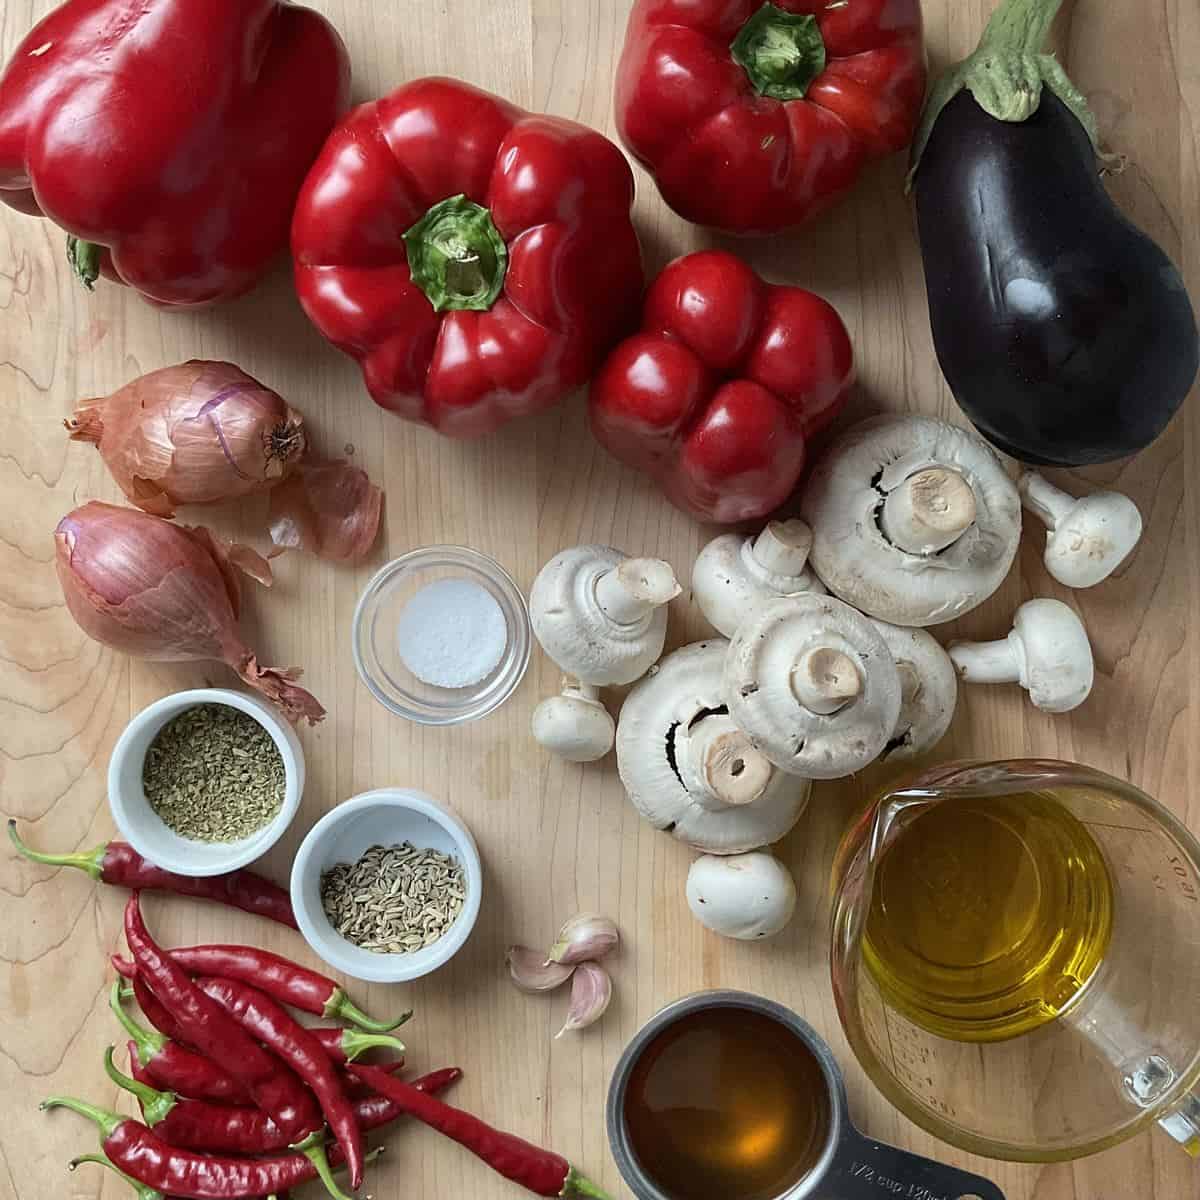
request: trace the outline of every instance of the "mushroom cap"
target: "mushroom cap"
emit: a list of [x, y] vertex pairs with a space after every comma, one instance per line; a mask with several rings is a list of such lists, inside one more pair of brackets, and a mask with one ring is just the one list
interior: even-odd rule
[[[831, 445], [811, 474], [802, 496], [801, 513], [813, 530], [812, 568], [832, 593], [870, 616], [902, 626], [927, 626], [951, 620], [976, 607], [999, 587], [1009, 570], [1018, 549], [1022, 510], [1017, 489], [994, 451], [979, 436], [931, 417], [916, 415], [886, 415], [868, 419], [850, 428]], [[914, 554], [894, 546], [882, 533], [880, 520], [886, 495], [914, 474], [941, 465], [958, 471], [970, 486], [975, 502], [975, 521], [956, 541], [936, 553]]]
[[[760, 564], [754, 554], [754, 538], [735, 533], [719, 535], [702, 549], [694, 566], [692, 580], [693, 596], [709, 623], [725, 637], [733, 637], [739, 624], [763, 604], [779, 597], [808, 592], [824, 595], [826, 588], [811, 570], [805, 568], [800, 576], [776, 574]], [[800, 522], [776, 523], [783, 531], [790, 525], [802, 526]], [[807, 539], [812, 540], [807, 527], [803, 527]]]
[[677, 739], [709, 716], [725, 714], [721, 680], [728, 643], [720, 638], [683, 647], [664, 658], [657, 669], [633, 687], [620, 712], [616, 737], [618, 772], [632, 804], [653, 826], [698, 849], [721, 855], [736, 854], [778, 841], [794, 826], [808, 804], [809, 783], [775, 770], [753, 802], [713, 809], [687, 790], [675, 762]]
[[1094, 663], [1090, 642], [1085, 628], [1076, 613], [1066, 604], [1054, 599], [1040, 598], [1024, 602], [1014, 615], [1013, 630], [1009, 637], [1020, 655], [1020, 685], [1028, 690], [1032, 703], [1041, 710], [1052, 713], [1068, 712], [1081, 705], [1090, 693], [1094, 680]]
[[[885, 639], [868, 619], [833, 596], [801, 595], [768, 603], [739, 628], [727, 655], [723, 690], [732, 720], [749, 734], [752, 745], [783, 771], [811, 778], [830, 779], [846, 776], [866, 766], [881, 754], [895, 729], [901, 708], [901, 681]], [[852, 700], [828, 713], [815, 712], [798, 699], [797, 666], [814, 658], [814, 651], [857, 668]]]
[[534, 633], [550, 658], [564, 671], [590, 686], [625, 685], [641, 677], [661, 655], [666, 637], [668, 614], [665, 606], [655, 607], [630, 624], [621, 624], [608, 617], [600, 607], [594, 590], [600, 577], [626, 560], [627, 556], [612, 547], [587, 545], [569, 548], [556, 555], [540, 571], [530, 592], [530, 617]]
[[604, 757], [614, 745], [615, 723], [605, 707], [599, 701], [567, 692], [543, 700], [535, 709], [532, 718], [532, 730], [535, 740], [548, 751], [570, 762], [582, 763], [596, 761]]
[[953, 719], [957, 701], [957, 673], [948, 654], [932, 636], [922, 629], [901, 627], [877, 620], [872, 620], [895, 660], [901, 683], [901, 707], [898, 721], [880, 758], [890, 762], [914, 758], [934, 746], [946, 733]]
[[772, 937], [783, 929], [793, 917], [797, 899], [796, 885], [790, 871], [769, 852], [759, 851], [721, 858], [706, 854], [692, 864], [687, 878], [686, 894], [690, 910], [704, 926], [720, 935], [741, 940], [756, 940]]
[[1141, 537], [1143, 526], [1142, 516], [1134, 502], [1120, 492], [1102, 491], [1080, 498], [1048, 535], [1044, 561], [1050, 575], [1067, 587], [1076, 589], [1094, 586], [1110, 576], [1130, 555]]

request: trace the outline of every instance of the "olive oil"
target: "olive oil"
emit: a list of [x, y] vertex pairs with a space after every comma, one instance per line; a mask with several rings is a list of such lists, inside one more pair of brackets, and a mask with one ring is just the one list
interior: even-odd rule
[[1082, 822], [1049, 794], [1024, 793], [1008, 796], [946, 801], [917, 816], [884, 852], [878, 868], [863, 944], [864, 961], [888, 1002], [921, 1028], [948, 1039], [970, 1042], [999, 1041], [1027, 1033], [1056, 1018], [1082, 990], [1105, 956], [1113, 926], [1113, 888], [1103, 853]]
[[828, 1086], [820, 1065], [806, 1045], [781, 1023], [764, 1014], [733, 1006], [704, 1009], [681, 1018], [660, 1033], [642, 1053], [629, 1078], [624, 1111], [632, 1149], [646, 1175], [672, 1200], [773, 1200], [804, 1177], [818, 1162], [831, 1126]]

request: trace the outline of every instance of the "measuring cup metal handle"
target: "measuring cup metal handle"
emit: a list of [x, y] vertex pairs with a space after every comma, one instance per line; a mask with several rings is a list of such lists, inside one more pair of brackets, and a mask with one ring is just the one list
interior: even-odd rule
[[856, 1130], [850, 1128], [842, 1137], [821, 1193], [826, 1200], [912, 1200], [1004, 1200], [1006, 1196], [997, 1185], [982, 1177], [867, 1138]]

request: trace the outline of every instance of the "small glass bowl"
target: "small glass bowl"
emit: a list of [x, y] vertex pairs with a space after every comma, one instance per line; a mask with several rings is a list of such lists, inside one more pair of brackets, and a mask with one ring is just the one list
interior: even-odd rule
[[[393, 713], [419, 724], [444, 726], [474, 721], [492, 712], [510, 696], [522, 680], [530, 660], [532, 633], [525, 598], [509, 574], [494, 560], [474, 550], [455, 546], [439, 546], [416, 549], [383, 566], [370, 581], [356, 606], [352, 634], [352, 650], [357, 673], [375, 697]], [[464, 688], [446, 688], [424, 682], [412, 673], [399, 656], [398, 631], [401, 614], [414, 595], [429, 584], [446, 579], [468, 580], [485, 589], [498, 604], [506, 622], [507, 644], [500, 662], [485, 678]]]

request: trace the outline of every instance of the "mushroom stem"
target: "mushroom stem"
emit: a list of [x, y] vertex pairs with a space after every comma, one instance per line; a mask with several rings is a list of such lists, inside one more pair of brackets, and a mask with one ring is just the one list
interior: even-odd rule
[[605, 615], [619, 625], [631, 625], [680, 594], [681, 588], [670, 565], [662, 560], [647, 558], [630, 558], [601, 575], [596, 582], [596, 600]]
[[714, 714], [701, 718], [676, 744], [677, 768], [684, 786], [703, 807], [716, 810], [750, 804], [761, 797], [771, 780], [773, 768], [768, 760], [753, 747], [747, 735], [735, 726], [728, 716]]
[[1052, 531], [1056, 529], [1059, 523], [1077, 503], [1075, 498], [1034, 471], [1024, 472], [1018, 482], [1018, 488], [1026, 508], [1035, 515]]
[[1019, 682], [1022, 674], [1019, 648], [1014, 646], [1011, 634], [1003, 640], [975, 643], [964, 642], [952, 644], [948, 649], [949, 655], [960, 677], [965, 681], [975, 683], [1004, 683]]
[[886, 538], [899, 549], [912, 554], [933, 554], [950, 546], [975, 522], [977, 509], [974, 493], [967, 479], [957, 470], [944, 467], [932, 467], [913, 473], [887, 495], [881, 515], [881, 528]]
[[770, 521], [754, 541], [752, 547], [752, 556], [756, 564], [769, 574], [787, 577], [799, 577], [804, 573], [814, 536], [808, 525], [802, 521], [793, 519], [785, 521]]
[[797, 661], [792, 671], [791, 682], [793, 693], [802, 706], [817, 715], [833, 715], [858, 698], [863, 688], [862, 675], [852, 657], [843, 651], [830, 647], [816, 647], [805, 652]]

